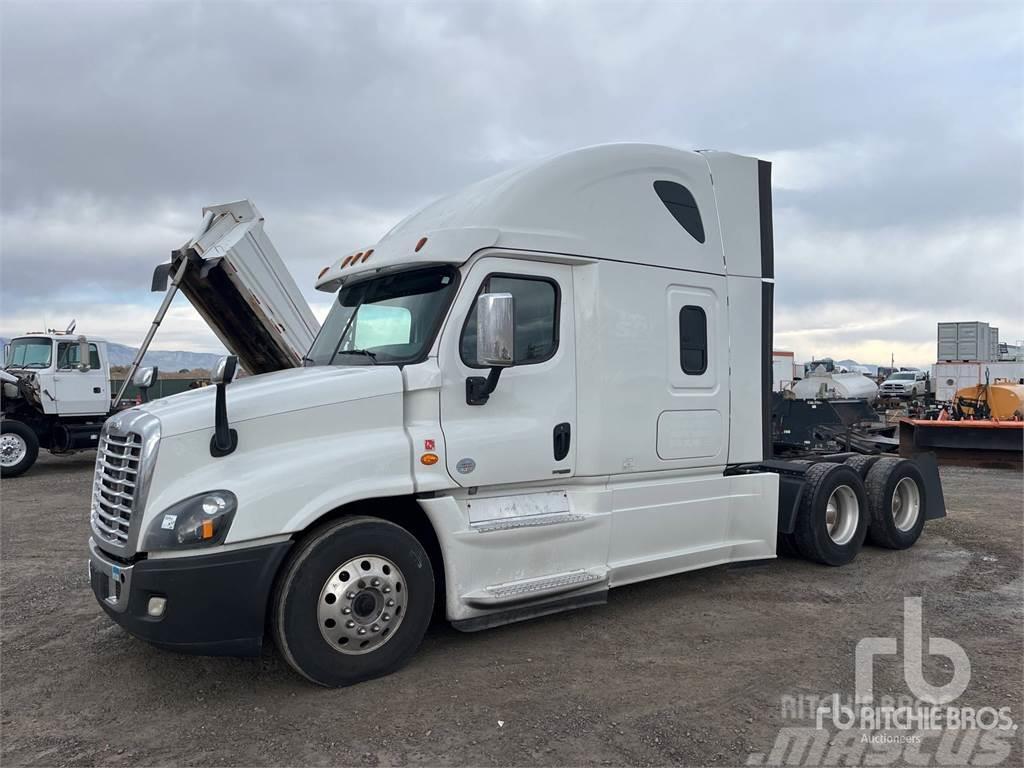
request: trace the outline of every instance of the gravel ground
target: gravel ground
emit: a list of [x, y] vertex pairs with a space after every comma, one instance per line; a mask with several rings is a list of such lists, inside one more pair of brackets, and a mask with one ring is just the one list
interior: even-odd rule
[[[972, 663], [972, 679], [958, 706], [1010, 707], [1015, 722], [1022, 722], [1022, 479], [1019, 471], [943, 468], [949, 518], [929, 523], [916, 548], [902, 553], [867, 547], [853, 564], [836, 570], [791, 559], [745, 567], [717, 568], [613, 590], [606, 605], [470, 635], [437, 624], [410, 665], [389, 677], [341, 690], [316, 689], [292, 673], [270, 646], [257, 660], [190, 657], [156, 650], [113, 625], [95, 603], [86, 579], [87, 502], [93, 456], [87, 454], [61, 459], [46, 457], [25, 477], [3, 482], [0, 595], [2, 765], [366, 765], [744, 765], [751, 753], [768, 754], [782, 726], [805, 725], [784, 718], [784, 697], [853, 692], [855, 643], [865, 636], [902, 636], [904, 596], [923, 596], [925, 634], [951, 638], [965, 649]], [[901, 664], [884, 659], [876, 663], [875, 693], [906, 694]], [[938, 685], [952, 674], [939, 656], [925, 656], [925, 678]], [[1024, 765], [1019, 735], [1001, 765]], [[893, 764], [913, 762], [914, 756], [898, 754]]]

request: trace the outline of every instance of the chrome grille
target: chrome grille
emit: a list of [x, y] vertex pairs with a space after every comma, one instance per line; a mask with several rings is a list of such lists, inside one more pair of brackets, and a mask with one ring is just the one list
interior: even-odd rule
[[143, 448], [143, 435], [130, 431], [120, 436], [104, 429], [98, 448], [93, 488], [92, 511], [93, 529], [103, 540], [123, 548], [128, 542], [131, 521], [136, 502]]

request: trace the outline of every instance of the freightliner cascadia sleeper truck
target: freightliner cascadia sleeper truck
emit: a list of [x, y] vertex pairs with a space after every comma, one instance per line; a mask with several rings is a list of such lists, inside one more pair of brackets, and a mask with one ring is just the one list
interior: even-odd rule
[[936, 466], [930, 455], [907, 459], [830, 455], [797, 462], [772, 459], [770, 444], [773, 278], [770, 165], [746, 156], [627, 144], [576, 150], [478, 183], [405, 219], [375, 244], [324, 267], [316, 286], [337, 296], [301, 367], [233, 380], [234, 359], [223, 360], [212, 387], [169, 397], [122, 412], [105, 423], [97, 462], [91, 512], [90, 568], [93, 591], [104, 610], [128, 631], [166, 648], [208, 654], [256, 654], [267, 630], [289, 665], [314, 683], [337, 687], [394, 671], [412, 656], [436, 610], [459, 629], [474, 630], [604, 601], [611, 587], [723, 563], [772, 558], [780, 545], [829, 566], [852, 561], [866, 539], [897, 550], [914, 544], [926, 520], [946, 514]]

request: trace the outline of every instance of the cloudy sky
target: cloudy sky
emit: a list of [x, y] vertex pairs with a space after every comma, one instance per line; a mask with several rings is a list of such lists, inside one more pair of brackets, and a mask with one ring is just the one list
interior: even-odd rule
[[[161, 298], [148, 292], [151, 270], [194, 231], [203, 205], [249, 197], [267, 218], [267, 231], [321, 318], [328, 298], [310, 287], [319, 268], [340, 254], [377, 239], [398, 219], [432, 199], [508, 167], [569, 148], [611, 141], [649, 141], [687, 148], [716, 148], [753, 154], [774, 161], [777, 271], [776, 346], [798, 353], [910, 364], [934, 361], [936, 321], [984, 320], [1000, 327], [1003, 340], [1024, 338], [1024, 11], [1019, 3], [588, 3], [547, 2], [457, 3], [32, 2], [4, 1], [0, 7], [2, 153], [0, 157], [0, 336], [78, 320], [78, 329], [136, 346]], [[217, 341], [180, 296], [154, 348], [218, 351]]]

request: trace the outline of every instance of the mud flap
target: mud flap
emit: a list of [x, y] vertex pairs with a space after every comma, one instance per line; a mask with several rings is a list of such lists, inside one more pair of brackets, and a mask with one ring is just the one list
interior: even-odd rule
[[926, 502], [925, 519], [928, 520], [946, 517], [946, 510], [943, 491], [938, 469], [936, 455], [931, 452], [918, 452], [913, 454], [910, 460], [916, 464], [923, 477]]

